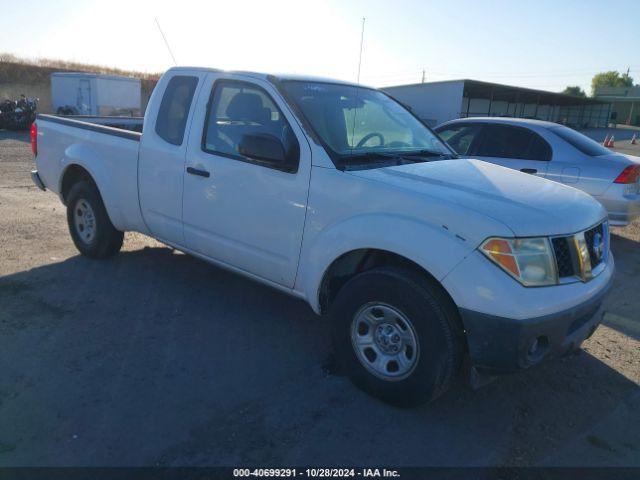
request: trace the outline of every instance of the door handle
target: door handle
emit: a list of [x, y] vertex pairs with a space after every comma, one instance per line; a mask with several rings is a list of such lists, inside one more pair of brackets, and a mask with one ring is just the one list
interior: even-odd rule
[[524, 168], [520, 170], [521, 172], [529, 174], [535, 174], [537, 173], [537, 169], [528, 168]]
[[186, 171], [190, 174], [205, 177], [207, 178], [210, 177], [210, 173], [208, 171], [204, 170], [197, 169], [192, 167], [187, 167]]

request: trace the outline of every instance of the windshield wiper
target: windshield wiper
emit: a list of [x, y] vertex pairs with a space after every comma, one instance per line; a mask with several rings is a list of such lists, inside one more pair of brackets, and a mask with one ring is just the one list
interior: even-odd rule
[[404, 157], [411, 156], [421, 156], [438, 157], [442, 157], [448, 159], [455, 159], [460, 157], [456, 154], [424, 149], [420, 150], [402, 152], [400, 155]]
[[457, 155], [424, 149], [421, 150], [397, 152], [369, 151], [354, 153], [342, 156], [342, 163], [344, 167], [375, 163], [388, 163], [392, 161], [397, 165], [401, 165], [406, 162], [416, 163], [430, 161], [424, 157], [434, 157], [446, 159], [453, 159], [458, 158]]
[[368, 152], [362, 152], [349, 154], [341, 156], [341, 163], [344, 168], [353, 167], [378, 163], [386, 163], [384, 164], [392, 163], [396, 165], [400, 165], [405, 161], [413, 162], [416, 160], [406, 158], [396, 153], [376, 151], [370, 151]]

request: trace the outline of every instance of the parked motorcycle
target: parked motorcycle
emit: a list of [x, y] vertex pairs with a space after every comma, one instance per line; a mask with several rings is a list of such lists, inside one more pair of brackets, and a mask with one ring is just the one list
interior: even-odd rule
[[0, 128], [12, 130], [28, 130], [36, 118], [37, 112], [37, 103], [39, 99], [35, 97], [31, 97], [27, 98], [24, 94], [17, 101], [5, 100], [0, 103]]

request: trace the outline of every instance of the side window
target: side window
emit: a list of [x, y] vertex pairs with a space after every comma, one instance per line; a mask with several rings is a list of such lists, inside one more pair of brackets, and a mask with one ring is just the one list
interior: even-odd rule
[[166, 141], [174, 145], [181, 145], [183, 141], [187, 118], [198, 81], [198, 77], [188, 76], [175, 76], [170, 79], [161, 102], [155, 128], [157, 134]]
[[528, 154], [527, 159], [549, 161], [552, 159], [552, 150], [549, 144], [541, 137], [537, 134], [533, 133], [531, 142]]
[[551, 150], [548, 144], [538, 135], [530, 130], [524, 128], [501, 125], [486, 125], [484, 129], [484, 133], [482, 142], [476, 154], [480, 156], [536, 160], [546, 161], [551, 159]]
[[239, 145], [245, 135], [270, 136], [281, 141], [287, 158], [294, 162], [298, 162], [299, 152], [299, 145], [294, 133], [281, 111], [269, 95], [262, 88], [247, 82], [228, 80], [215, 81], [204, 131], [203, 146], [205, 151], [255, 163], [256, 162], [245, 157], [239, 152]]
[[481, 130], [481, 126], [476, 124], [470, 124], [466, 125], [454, 125], [446, 127], [436, 133], [445, 141], [460, 155], [465, 155], [472, 154], [470, 148]]

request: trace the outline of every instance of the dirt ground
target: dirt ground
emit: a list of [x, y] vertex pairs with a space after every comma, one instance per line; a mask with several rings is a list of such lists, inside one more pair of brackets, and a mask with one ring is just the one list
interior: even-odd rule
[[245, 466], [328, 465], [449, 466], [538, 465], [640, 466], [640, 223], [613, 232], [612, 247], [618, 265], [615, 286], [606, 301], [606, 321], [577, 354], [496, 381], [479, 390], [470, 390], [462, 381], [433, 404], [406, 410], [391, 408], [354, 389], [346, 378], [333, 373], [327, 325], [304, 303], [175, 251], [139, 234], [126, 234], [123, 252], [109, 261], [92, 261], [79, 256], [67, 232], [65, 210], [55, 195], [32, 187], [28, 173], [33, 166], [27, 135], [0, 132], [0, 433], [0, 466], [59, 466], [240, 465]]

